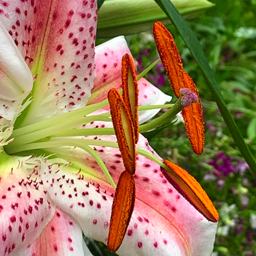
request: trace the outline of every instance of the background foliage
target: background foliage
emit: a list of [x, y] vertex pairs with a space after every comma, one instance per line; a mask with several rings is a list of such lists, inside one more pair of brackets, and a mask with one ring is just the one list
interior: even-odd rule
[[[205, 85], [205, 81], [190, 53], [174, 28], [170, 26], [170, 30], [173, 34], [183, 59], [185, 69], [193, 79], [199, 90], [203, 107], [206, 133], [205, 150], [201, 156], [196, 156], [192, 151], [183, 124], [178, 122], [149, 140], [151, 145], [163, 158], [168, 158], [190, 172], [199, 181], [213, 201], [220, 214], [220, 221], [214, 251], [214, 255], [256, 255], [256, 178], [251, 172], [235, 145], [210, 93]], [[232, 1], [214, 0], [216, 6], [196, 15], [188, 21], [190, 27], [195, 33], [203, 48], [210, 65], [214, 71], [216, 79], [226, 102], [254, 156], [256, 155], [256, 51], [255, 47], [256, 31], [255, 23], [256, 17], [256, 0], [236, 0]], [[129, 45], [134, 57], [138, 62], [138, 71], [142, 70], [157, 58], [157, 52], [150, 32], [131, 36], [127, 38]], [[162, 65], [157, 65], [147, 76], [150, 81], [168, 94], [173, 94]], [[87, 240], [92, 250], [95, 255], [115, 255], [108, 252], [102, 244]]]

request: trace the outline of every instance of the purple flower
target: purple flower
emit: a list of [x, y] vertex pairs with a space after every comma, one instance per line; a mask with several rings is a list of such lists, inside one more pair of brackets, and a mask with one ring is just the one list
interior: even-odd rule
[[224, 177], [227, 177], [229, 173], [235, 172], [234, 171], [234, 167], [231, 162], [231, 159], [224, 154], [223, 152], [219, 152], [214, 159], [209, 162], [210, 166], [211, 165], [218, 171], [224, 175]]

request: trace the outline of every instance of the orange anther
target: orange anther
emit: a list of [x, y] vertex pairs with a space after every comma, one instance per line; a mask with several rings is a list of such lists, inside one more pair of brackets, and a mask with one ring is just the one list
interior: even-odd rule
[[111, 216], [109, 233], [108, 240], [108, 247], [110, 251], [115, 252], [120, 246], [122, 242], [128, 226], [131, 218], [134, 207], [135, 199], [135, 183], [133, 175], [126, 171], [124, 171], [121, 175], [118, 182], [116, 190], [112, 207], [112, 212]]
[[186, 87], [187, 88], [189, 88], [192, 92], [196, 93], [198, 97], [198, 101], [185, 108], [181, 111], [185, 124], [185, 125], [187, 132], [192, 148], [195, 153], [199, 155], [202, 154], [204, 147], [204, 128], [203, 113], [201, 104], [198, 92], [194, 83], [190, 76], [184, 71], [183, 73], [184, 75], [184, 79]]
[[184, 197], [188, 201], [207, 219], [212, 222], [216, 222], [220, 219], [217, 211], [212, 202], [206, 193], [201, 186], [195, 179], [195, 178], [186, 171], [180, 167], [165, 159], [164, 162], [170, 169], [169, 173], [162, 169], [162, 171], [166, 178]]
[[124, 102], [122, 97], [117, 90], [114, 88], [108, 92], [108, 97], [112, 119], [119, 147], [124, 164], [125, 168], [129, 173], [133, 174], [135, 173], [136, 165], [135, 137], [132, 118], [131, 114], [128, 110]]
[[185, 87], [184, 86], [183, 71], [183, 66], [180, 55], [172, 35], [161, 22], [155, 22], [154, 25], [153, 30], [153, 34], [158, 52], [160, 56], [163, 65], [166, 71], [167, 75], [172, 87], [175, 94], [179, 99], [180, 95], [180, 89]]
[[204, 125], [202, 107], [200, 101], [199, 94], [195, 85], [193, 81], [188, 74], [184, 71], [182, 61], [176, 45], [174, 41], [173, 37], [169, 31], [165, 27], [161, 22], [155, 22], [153, 29], [153, 33], [158, 51], [162, 62], [167, 74], [172, 87], [175, 94], [179, 99], [180, 95], [180, 88], [189, 88], [193, 92], [197, 94], [199, 101], [188, 106], [183, 109], [182, 114], [184, 119], [187, 132], [193, 151], [197, 154], [202, 154], [204, 146]]
[[135, 133], [135, 143], [137, 143], [139, 135], [139, 131], [138, 110], [138, 93], [139, 95], [138, 86], [136, 72], [132, 57], [128, 54], [125, 54], [122, 58], [122, 76], [123, 98], [126, 105], [131, 113], [133, 121]]

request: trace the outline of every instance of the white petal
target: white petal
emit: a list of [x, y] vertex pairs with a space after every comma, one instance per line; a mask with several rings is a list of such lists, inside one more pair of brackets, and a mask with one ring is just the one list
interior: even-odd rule
[[17, 100], [24, 97], [27, 93], [31, 91], [33, 84], [33, 78], [31, 73], [29, 69], [17, 47], [1, 22], [0, 23], [0, 46], [1, 44], [0, 51], [0, 99], [4, 100], [13, 101]]
[[[166, 103], [167, 102], [171, 101], [172, 97], [168, 95], [165, 94], [156, 87], [154, 86], [144, 78], [142, 78], [138, 81], [139, 89], [139, 104], [140, 106], [151, 105], [161, 105]], [[156, 110], [139, 111], [139, 124], [143, 123], [147, 121], [156, 115], [160, 110], [161, 109], [154, 109]]]

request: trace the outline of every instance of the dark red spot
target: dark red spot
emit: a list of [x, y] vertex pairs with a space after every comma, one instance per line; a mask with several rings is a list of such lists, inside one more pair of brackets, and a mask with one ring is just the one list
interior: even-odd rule
[[6, 241], [7, 236], [5, 235], [7, 234], [3, 234], [2, 236], [2, 240], [5, 241]]
[[57, 52], [58, 51], [62, 48], [62, 45], [60, 43], [56, 48]]
[[163, 242], [165, 244], [167, 244], [167, 240], [164, 239]]
[[149, 180], [149, 178], [145, 177], [144, 177], [141, 179], [145, 182], [148, 182]]
[[131, 230], [130, 228], [127, 233], [128, 236], [131, 236], [133, 232], [132, 228]]
[[99, 203], [97, 203], [97, 208], [100, 209], [101, 208], [101, 204]]
[[136, 218], [139, 220], [137, 221], [143, 222], [143, 219], [140, 217]]
[[71, 22], [71, 20], [69, 18], [67, 21], [66, 19], [65, 26], [66, 30], [69, 26]]
[[177, 211], [175, 207], [173, 207], [175, 206], [171, 207], [171, 209], [174, 213], [175, 212]]
[[180, 199], [180, 195], [176, 195], [176, 198], [179, 199]]
[[55, 230], [55, 229], [52, 225], [51, 227], [51, 231], [54, 232]]
[[149, 231], [147, 230], [145, 230], [145, 234], [148, 235], [149, 233]]
[[71, 17], [74, 13], [74, 11], [72, 10], [70, 10], [69, 14]]
[[152, 190], [152, 194], [154, 194], [156, 196], [160, 196], [161, 195], [160, 192], [156, 191], [157, 190]]
[[72, 239], [70, 238], [67, 239], [69, 240], [67, 241], [72, 242]]
[[94, 225], [98, 224], [97, 223], [97, 219], [94, 219], [93, 222]]
[[56, 244], [54, 244], [54, 251], [57, 252], [58, 250], [58, 248]]
[[20, 14], [21, 12], [19, 8], [17, 7], [15, 11], [16, 11], [16, 13]]
[[92, 207], [93, 205], [93, 200], [89, 200], [89, 203]]
[[101, 67], [106, 68], [107, 66], [107, 64], [105, 64]]
[[17, 217], [14, 216], [10, 217], [11, 224], [12, 223], [16, 222], [16, 218]]
[[154, 242], [154, 247], [157, 248], [158, 247], [158, 243], [156, 242]]
[[141, 248], [143, 244], [141, 243], [143, 242], [138, 242], [138, 247]]

